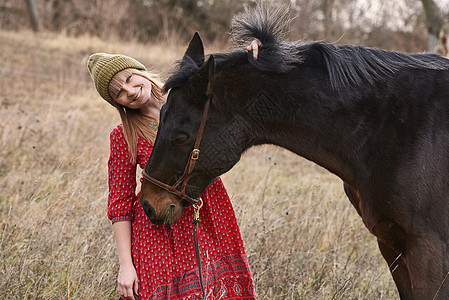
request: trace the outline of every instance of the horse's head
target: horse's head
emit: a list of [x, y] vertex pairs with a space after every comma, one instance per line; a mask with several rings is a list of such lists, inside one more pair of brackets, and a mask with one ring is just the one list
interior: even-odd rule
[[[220, 137], [221, 129], [231, 119], [236, 119], [231, 114], [217, 108], [216, 100], [213, 94], [215, 75], [215, 62], [212, 54], [205, 63], [203, 44], [197, 32], [191, 41], [181, 62], [179, 70], [167, 81], [165, 88], [170, 90], [166, 104], [161, 108], [160, 122], [157, 136], [151, 156], [146, 166], [144, 179], [141, 192], [141, 203], [149, 219], [155, 224], [163, 224], [170, 225], [181, 217], [186, 203], [177, 196], [170, 192], [151, 183], [147, 177], [151, 177], [172, 187], [181, 177], [186, 178], [185, 171], [198, 136], [198, 129], [203, 118], [207, 120], [199, 147], [199, 155], [192, 172], [187, 171], [188, 182], [185, 186], [185, 193], [192, 198], [198, 197], [216, 177], [227, 171], [239, 160], [241, 152], [236, 154], [236, 146], [233, 137]], [[203, 116], [205, 106], [209, 100], [209, 114]], [[180, 190], [184, 189], [182, 183], [175, 189]]]

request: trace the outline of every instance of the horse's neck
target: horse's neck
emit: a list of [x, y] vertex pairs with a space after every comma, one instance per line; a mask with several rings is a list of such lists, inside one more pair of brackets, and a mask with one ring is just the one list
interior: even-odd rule
[[[318, 164], [332, 172], [347, 182], [352, 182], [359, 167], [356, 162], [363, 160], [367, 146], [366, 142], [370, 135], [371, 128], [367, 127], [363, 115], [357, 112], [354, 104], [349, 101], [340, 101], [338, 97], [329, 92], [328, 96], [324, 93], [319, 100], [309, 100], [312, 96], [287, 97], [283, 99], [276, 99], [283, 104], [275, 103], [271, 106], [271, 119], [265, 122], [266, 126], [262, 134], [268, 143], [276, 144]], [[265, 111], [270, 112], [266, 107]]]

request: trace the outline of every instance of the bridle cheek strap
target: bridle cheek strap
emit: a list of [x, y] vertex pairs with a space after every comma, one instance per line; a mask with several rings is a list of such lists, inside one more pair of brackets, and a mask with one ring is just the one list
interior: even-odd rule
[[[195, 164], [199, 157], [200, 152], [199, 148], [204, 130], [209, 108], [210, 100], [210, 96], [206, 101], [202, 116], [202, 119], [198, 131], [193, 150], [191, 152], [186, 166], [183, 174], [175, 184], [171, 186], [156, 179], [145, 172], [145, 169], [142, 173], [143, 178], [148, 181], [157, 186], [175, 195], [184, 200], [188, 201], [189, 203], [196, 204], [198, 203], [199, 199], [194, 199], [187, 195], [185, 191], [188, 182], [191, 174], [194, 168]], [[180, 186], [180, 189], [177, 188]]]
[[[202, 299], [207, 299], [204, 287], [202, 272], [201, 259], [198, 238], [199, 210], [203, 204], [201, 198], [193, 199], [185, 193], [186, 187], [191, 174], [194, 168], [195, 164], [199, 157], [200, 152], [199, 147], [202, 137], [208, 113], [210, 101], [210, 96], [206, 101], [202, 116], [202, 117], [194, 147], [190, 155], [183, 174], [175, 184], [171, 186], [156, 179], [147, 174], [144, 169], [142, 174], [144, 179], [161, 188], [193, 204], [194, 212], [194, 244], [195, 252], [198, 268], [200, 285], [202, 293]], [[181, 185], [181, 189], [179, 191], [177, 187]]]

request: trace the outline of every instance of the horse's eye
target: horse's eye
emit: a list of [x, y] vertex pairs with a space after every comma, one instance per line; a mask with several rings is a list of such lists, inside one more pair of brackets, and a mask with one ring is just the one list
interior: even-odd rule
[[174, 137], [172, 141], [173, 141], [174, 144], [179, 145], [185, 144], [188, 140], [190, 138], [186, 135], [181, 135]]

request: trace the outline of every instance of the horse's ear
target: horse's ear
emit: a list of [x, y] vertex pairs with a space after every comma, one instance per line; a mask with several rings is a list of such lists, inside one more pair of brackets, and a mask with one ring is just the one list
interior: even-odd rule
[[215, 80], [215, 61], [213, 56], [211, 55], [208, 60], [197, 72], [192, 79], [191, 91], [193, 96], [192, 97], [196, 104], [202, 105], [206, 101], [208, 96], [211, 94], [212, 90]]
[[212, 91], [215, 81], [215, 60], [212, 54], [210, 56], [206, 64], [208, 71], [208, 82], [207, 95], [208, 95], [213, 92]]
[[183, 60], [184, 60], [188, 57], [194, 61], [198, 66], [201, 66], [204, 62], [204, 50], [203, 43], [200, 36], [198, 32], [195, 32], [195, 33], [192, 39], [189, 44], [184, 56]]

